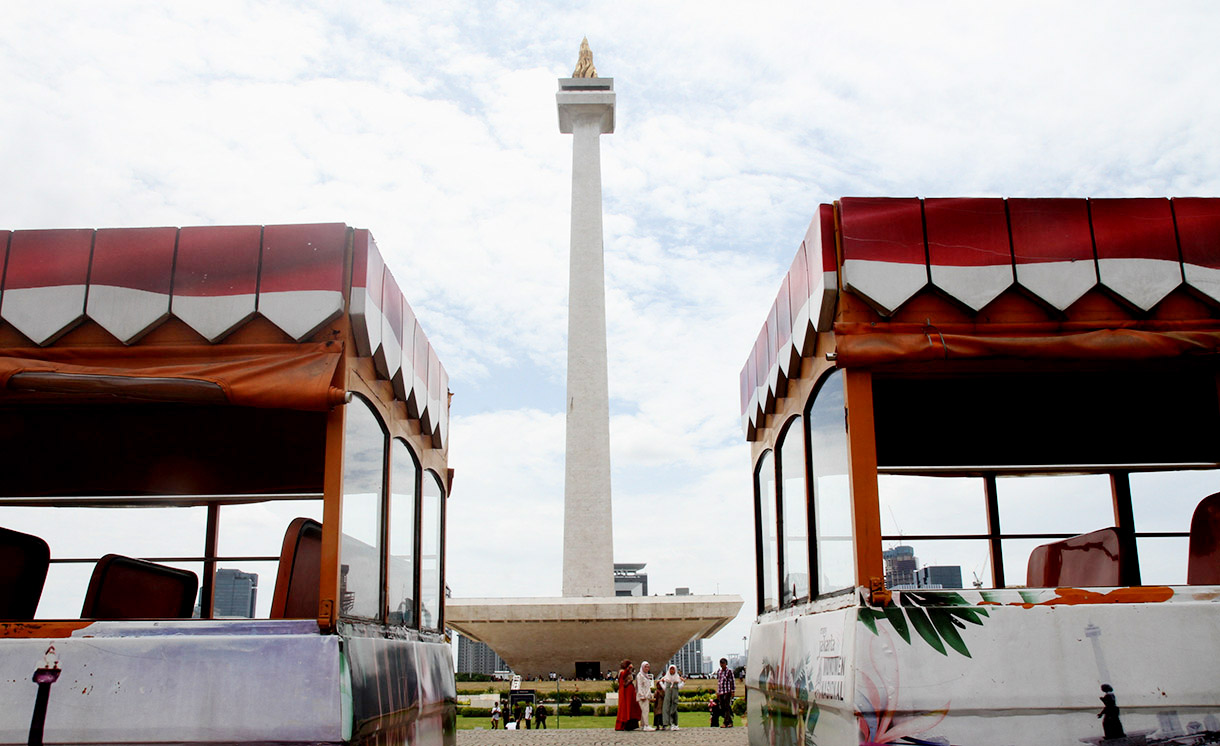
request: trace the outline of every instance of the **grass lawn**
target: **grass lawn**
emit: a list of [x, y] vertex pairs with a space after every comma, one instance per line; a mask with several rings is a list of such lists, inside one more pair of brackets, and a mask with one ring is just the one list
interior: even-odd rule
[[[600, 728], [613, 729], [615, 721], [615, 716], [575, 716], [561, 715], [557, 718], [552, 713], [547, 719], [548, 729], [560, 728], [567, 729], [587, 729]], [[679, 728], [709, 727], [710, 714], [703, 712], [680, 712], [678, 722]], [[490, 719], [482, 717], [473, 718], [458, 716], [457, 721], [457, 729], [490, 728]], [[735, 717], [734, 721], [735, 727], [745, 725], [744, 717]]]

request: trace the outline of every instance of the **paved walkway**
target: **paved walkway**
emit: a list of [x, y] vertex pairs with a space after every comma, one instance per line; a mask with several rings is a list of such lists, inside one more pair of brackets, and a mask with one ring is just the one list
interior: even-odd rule
[[747, 742], [747, 727], [740, 726], [732, 728], [717, 728], [701, 727], [685, 728], [675, 731], [638, 731], [622, 732], [609, 729], [554, 729], [513, 731], [501, 730], [458, 730], [457, 746], [538, 746], [542, 745], [569, 746], [681, 746], [705, 745], [716, 746], [745, 746]]

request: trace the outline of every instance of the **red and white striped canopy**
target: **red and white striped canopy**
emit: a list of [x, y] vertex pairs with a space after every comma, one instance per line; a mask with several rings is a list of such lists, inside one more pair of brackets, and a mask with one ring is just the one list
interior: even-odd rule
[[750, 438], [785, 387], [799, 356], [812, 354], [813, 333], [832, 329], [839, 288], [864, 300], [883, 321], [921, 292], [931, 289], [952, 300], [968, 314], [977, 314], [1010, 288], [1016, 288], [1061, 315], [1092, 289], [1103, 290], [1136, 317], [1152, 314], [1159, 303], [1181, 286], [1212, 304], [1220, 304], [1220, 198], [1017, 199], [987, 198], [842, 198], [834, 205], [821, 205], [741, 373], [742, 426]]
[[379, 374], [393, 383], [396, 396], [409, 405], [410, 415], [419, 419], [438, 447], [445, 447], [448, 429], [447, 374], [421, 329], [368, 231], [336, 223], [295, 225], [0, 231], [4, 273], [0, 291], [0, 318], [36, 345], [49, 346], [88, 318], [126, 345], [132, 345], [169, 318], [179, 319], [209, 343], [216, 343], [258, 315], [298, 342], [305, 341], [346, 311], [350, 314], [358, 355], [372, 357]]

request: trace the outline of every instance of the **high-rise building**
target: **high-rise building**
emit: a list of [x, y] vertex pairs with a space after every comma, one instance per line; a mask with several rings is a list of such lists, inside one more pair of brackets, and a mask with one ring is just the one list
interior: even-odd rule
[[216, 570], [213, 602], [214, 616], [219, 618], [223, 617], [236, 618], [251, 618], [255, 616], [258, 582], [258, 574], [245, 572], [235, 569], [224, 568]]
[[699, 638], [694, 638], [686, 643], [674, 656], [669, 662], [670, 666], [674, 664], [683, 675], [702, 674], [711, 672], [704, 669], [703, 640]]
[[928, 565], [921, 568], [918, 559], [915, 555], [913, 547], [906, 545], [900, 545], [883, 551], [883, 558], [885, 569], [885, 581], [887, 588], [900, 590], [922, 588], [936, 589], [941, 588], [963, 588], [961, 567], [956, 565]]
[[492, 675], [498, 671], [507, 671], [508, 667], [501, 657], [485, 643], [474, 641], [463, 635], [458, 635], [458, 651], [457, 672]]
[[916, 583], [917, 560], [915, 556], [913, 546], [901, 545], [883, 551], [883, 558], [885, 569], [885, 583], [887, 587], [892, 588], [903, 586], [910, 587], [915, 587]]
[[924, 588], [963, 588], [961, 566], [952, 566], [938, 565], [936, 566], [925, 566], [918, 571], [916, 578], [917, 586]]
[[616, 597], [625, 596], [648, 596], [647, 574], [642, 571], [647, 563], [614, 563], [614, 588]]

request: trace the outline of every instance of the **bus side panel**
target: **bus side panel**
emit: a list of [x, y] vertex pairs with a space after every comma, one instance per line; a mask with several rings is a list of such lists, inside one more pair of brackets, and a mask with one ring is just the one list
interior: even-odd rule
[[407, 743], [425, 746], [453, 746], [456, 742], [456, 696], [451, 649], [447, 643], [346, 635], [343, 641], [351, 664], [354, 718], [353, 743]]
[[749, 743], [770, 746], [803, 746], [807, 744], [856, 744], [858, 731], [854, 714], [852, 657], [857, 636], [855, 607], [781, 617], [770, 615], [763, 617], [752, 626], [746, 676]]
[[1146, 744], [1168, 743], [1184, 735], [1210, 733], [1213, 740], [1220, 740], [1220, 697], [1214, 665], [1220, 653], [1220, 609], [1215, 588], [1140, 587], [1092, 590], [1070, 588], [990, 591], [895, 591], [893, 603], [884, 609], [861, 607], [856, 632], [855, 702], [860, 743], [886, 743], [912, 739], [931, 743], [1036, 745], [1093, 743]]
[[[189, 626], [171, 623], [144, 623], [143, 633], [106, 636], [105, 623], [92, 624], [69, 638], [0, 638], [0, 744], [27, 744], [41, 686], [47, 687], [42, 722], [45, 743], [110, 744], [181, 742], [204, 743], [337, 743], [342, 739], [339, 638], [314, 634], [191, 634]], [[57, 676], [38, 672], [55, 669], [53, 656], [58, 657]], [[54, 678], [54, 682], [37, 684], [35, 678]]]

